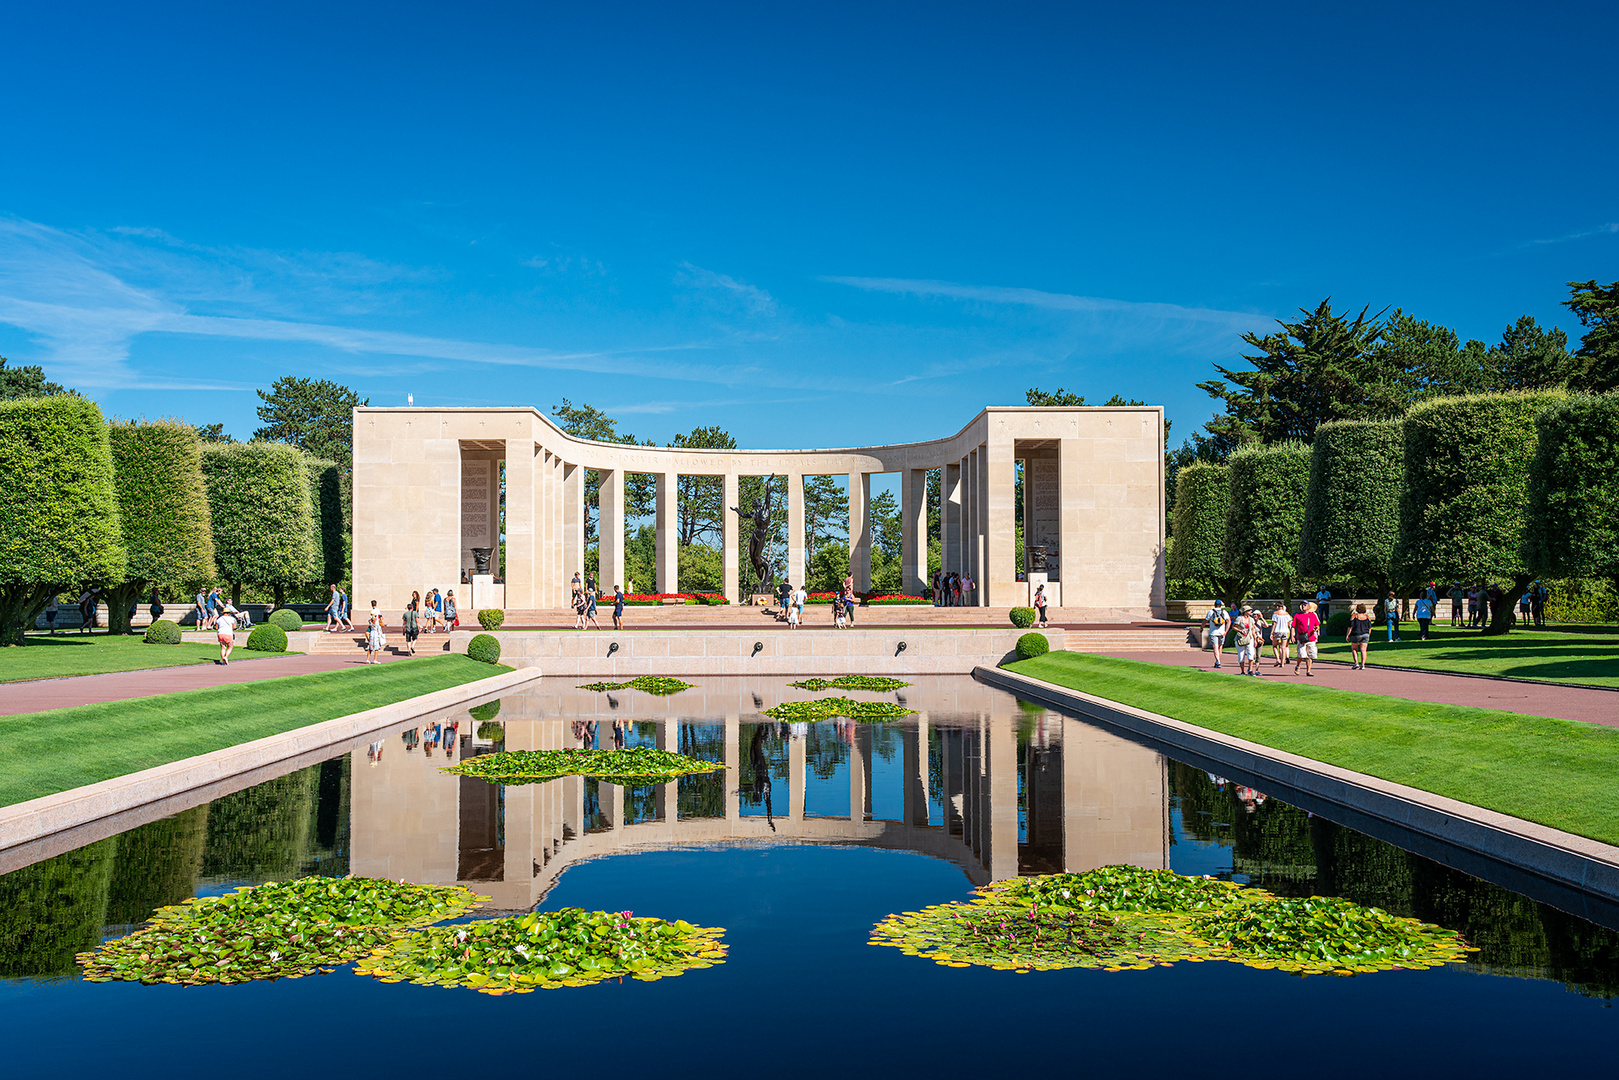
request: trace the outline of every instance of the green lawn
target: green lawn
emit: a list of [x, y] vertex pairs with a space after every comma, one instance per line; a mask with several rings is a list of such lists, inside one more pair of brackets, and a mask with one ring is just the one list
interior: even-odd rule
[[513, 669], [452, 654], [115, 702], [0, 717], [0, 744], [6, 747], [6, 767], [0, 771], [0, 805], [8, 805], [122, 775], [499, 674]]
[[[1374, 627], [1368, 663], [1456, 672], [1613, 687], [1619, 687], [1619, 636], [1598, 631], [1579, 631], [1516, 629], [1506, 635], [1484, 637], [1477, 631], [1435, 626], [1426, 642], [1419, 640], [1416, 623], [1404, 623], [1399, 627], [1400, 641], [1388, 644], [1384, 627]], [[1320, 652], [1323, 659], [1350, 660], [1349, 646], [1339, 638], [1321, 641]]]
[[[29, 634], [24, 646], [0, 649], [0, 683], [28, 680], [162, 668], [211, 662], [219, 656], [218, 644], [185, 643], [171, 646], [145, 644], [140, 635], [79, 634], [74, 632], [55, 636]], [[238, 646], [233, 658], [248, 659], [273, 655], [294, 655], [250, 652]]]
[[1352, 691], [1220, 675], [1207, 669], [1183, 668], [1067, 652], [1007, 664], [1009, 670], [1210, 729], [1613, 844], [1619, 839], [1619, 728], [1492, 710], [1419, 702]]

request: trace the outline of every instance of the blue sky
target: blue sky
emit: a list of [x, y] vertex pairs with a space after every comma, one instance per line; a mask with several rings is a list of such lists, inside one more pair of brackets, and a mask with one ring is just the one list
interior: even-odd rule
[[954, 431], [984, 404], [1018, 403], [1031, 384], [1164, 403], [1181, 436], [1208, 417], [1212, 404], [1193, 384], [1238, 355], [1240, 334], [1330, 295], [1347, 307], [1394, 305], [1491, 342], [1523, 312], [1579, 332], [1560, 304], [1568, 279], [1619, 279], [1619, 154], [1607, 126], [1619, 8], [1612, 5], [993, 5], [625, 6], [281, 4], [248, 14], [240, 5], [9, 5], [3, 17], [8, 61], [0, 70], [0, 353], [93, 394], [108, 413], [221, 421], [240, 438], [255, 426], [253, 391], [285, 373], [340, 380], [379, 404], [596, 404], [659, 443], [698, 424], [721, 423], [746, 446], [830, 446], [924, 438]]

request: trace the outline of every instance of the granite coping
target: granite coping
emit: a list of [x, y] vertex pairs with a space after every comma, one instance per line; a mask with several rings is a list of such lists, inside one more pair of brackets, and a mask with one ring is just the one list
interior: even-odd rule
[[[1493, 863], [1539, 877], [1600, 902], [1601, 911], [1576, 912], [1610, 924], [1619, 894], [1619, 847], [1411, 787], [1297, 755], [1009, 671], [980, 667], [973, 671], [974, 678], [1078, 716], [1146, 736], [1173, 752], [1183, 751], [1251, 777], [1260, 784], [1277, 783], [1366, 819], [1387, 823], [1404, 832], [1483, 857]], [[1468, 871], [1467, 861], [1441, 857], [1433, 847], [1418, 852]]]
[[538, 668], [524, 668], [419, 696], [66, 791], [0, 808], [0, 854], [16, 847], [118, 815], [281, 762], [302, 757], [423, 716], [448, 710], [461, 704], [507, 692], [541, 678]]

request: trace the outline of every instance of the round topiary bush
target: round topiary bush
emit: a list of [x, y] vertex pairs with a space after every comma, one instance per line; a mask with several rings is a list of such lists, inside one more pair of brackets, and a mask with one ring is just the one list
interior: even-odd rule
[[481, 627], [487, 630], [497, 630], [502, 626], [505, 617], [503, 609], [480, 609], [477, 613], [477, 619]]
[[492, 721], [499, 715], [501, 708], [501, 701], [497, 699], [469, 709], [469, 715], [479, 723]]
[[1037, 613], [1033, 607], [1017, 606], [1010, 609], [1010, 620], [1014, 627], [1021, 629], [1029, 627], [1036, 621]]
[[153, 644], [176, 645], [182, 642], [181, 630], [177, 623], [171, 620], [159, 619], [151, 624], [146, 631], [143, 639], [145, 643]]
[[498, 664], [501, 654], [501, 647], [498, 639], [488, 634], [480, 634], [473, 637], [468, 644], [467, 656], [471, 659], [490, 664]]
[[1021, 636], [1016, 643], [1015, 651], [1019, 659], [1026, 660], [1046, 654], [1050, 648], [1048, 639], [1043, 634], [1032, 632]]
[[301, 631], [303, 626], [303, 618], [290, 608], [279, 608], [268, 616], [268, 623], [279, 627], [289, 633]]
[[1325, 630], [1325, 636], [1334, 639], [1340, 639], [1347, 635], [1351, 616], [1348, 611], [1339, 611], [1330, 616], [1326, 623]]
[[264, 623], [253, 628], [245, 647], [250, 650], [268, 652], [286, 652], [288, 642], [286, 633], [281, 627], [271, 623]]
[[504, 728], [503, 723], [496, 721], [479, 722], [477, 730], [477, 737], [494, 742], [502, 742], [504, 738]]

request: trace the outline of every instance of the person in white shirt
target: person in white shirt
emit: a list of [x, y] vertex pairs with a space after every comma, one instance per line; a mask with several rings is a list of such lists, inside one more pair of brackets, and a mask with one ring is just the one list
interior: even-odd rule
[[1271, 622], [1272, 631], [1271, 636], [1275, 666], [1282, 667], [1287, 663], [1289, 656], [1289, 643], [1291, 632], [1292, 616], [1288, 613], [1285, 601], [1279, 601], [1273, 612]]
[[223, 610], [219, 615], [217, 621], [217, 638], [220, 648], [220, 658], [217, 662], [223, 665], [228, 665], [229, 659], [234, 643], [234, 636], [236, 624], [237, 609], [227, 602]]

